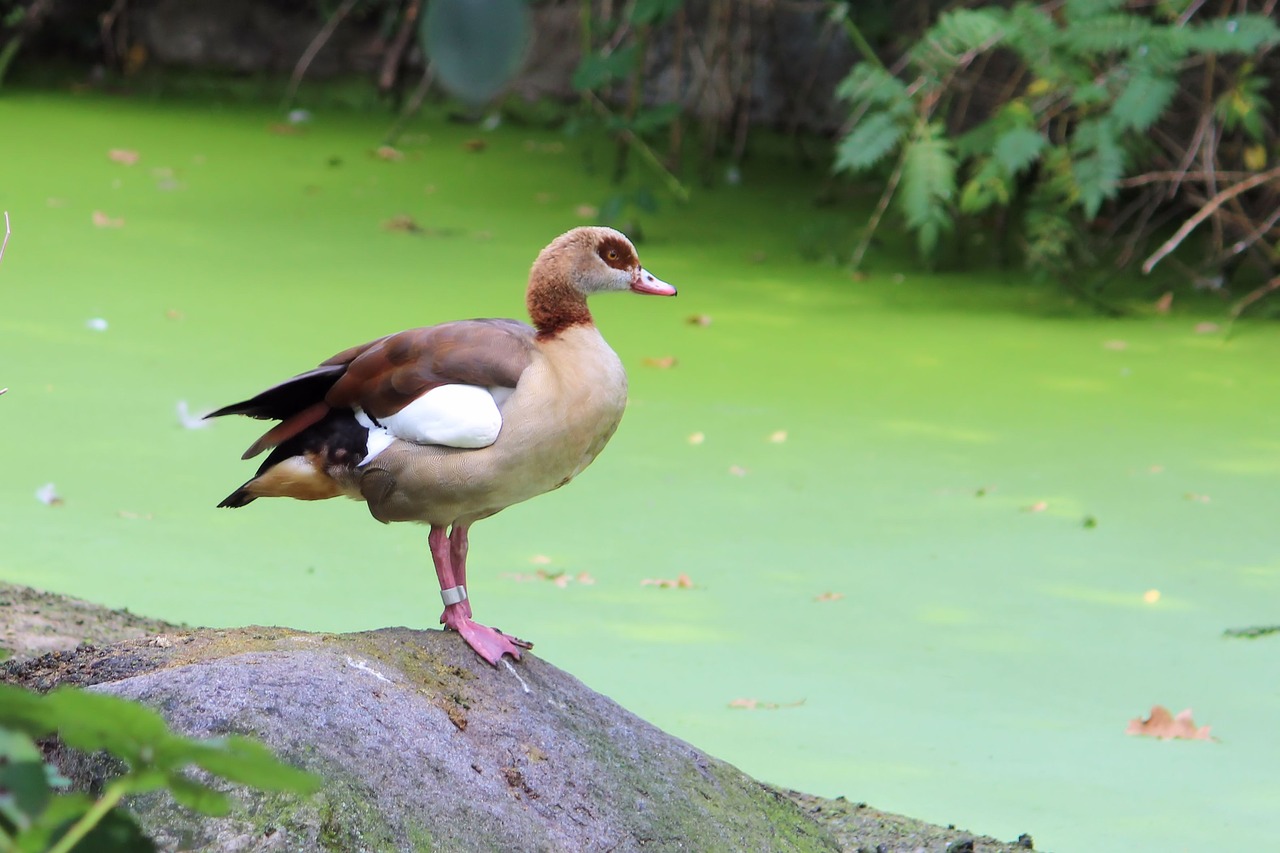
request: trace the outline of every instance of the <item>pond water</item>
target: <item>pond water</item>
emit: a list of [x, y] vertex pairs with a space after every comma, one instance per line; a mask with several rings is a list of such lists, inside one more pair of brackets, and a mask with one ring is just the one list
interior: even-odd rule
[[[767, 781], [1009, 838], [1028, 831], [1042, 850], [1265, 850], [1280, 832], [1280, 638], [1224, 639], [1223, 629], [1280, 623], [1280, 552], [1275, 511], [1280, 459], [1280, 339], [1272, 326], [1244, 323], [1229, 340], [1187, 312], [1120, 322], [1079, 313], [1051, 289], [1023, 288], [1015, 275], [926, 275], [902, 255], [875, 257], [864, 281], [821, 259], [824, 235], [848, 233], [860, 221], [851, 211], [811, 206], [822, 175], [766, 161], [746, 163], [742, 186], [696, 190], [693, 203], [645, 217], [644, 264], [681, 290], [677, 300], [600, 297], [593, 310], [632, 375], [632, 405], [613, 444], [573, 486], [507, 511], [472, 531], [471, 586], [478, 619], [536, 641], [538, 653], [663, 728]], [[490, 132], [428, 116], [412, 129], [398, 161], [372, 154], [387, 117], [319, 111], [301, 133], [279, 133], [276, 116], [258, 108], [8, 92], [0, 104], [0, 201], [14, 228], [0, 271], [0, 421], [6, 453], [0, 485], [0, 577], [168, 619], [208, 625], [277, 624], [327, 632], [434, 623], [440, 608], [422, 528], [378, 525], [355, 503], [259, 502], [240, 512], [213, 508], [253, 470], [238, 457], [260, 428], [249, 420], [183, 429], [178, 401], [197, 411], [240, 399], [345, 347], [400, 328], [471, 316], [523, 316], [523, 280], [536, 251], [610, 193], [604, 177], [584, 169], [579, 145], [553, 132], [509, 125]], [[1123, 733], [1155, 703], [1193, 712], [1220, 740], [1164, 743]], [[694, 587], [667, 589], [643, 583], [684, 573]], [[51, 482], [62, 502], [47, 506], [35, 493]], [[574, 578], [563, 585], [530, 578], [540, 571]], [[421, 232], [386, 227], [409, 216]]]

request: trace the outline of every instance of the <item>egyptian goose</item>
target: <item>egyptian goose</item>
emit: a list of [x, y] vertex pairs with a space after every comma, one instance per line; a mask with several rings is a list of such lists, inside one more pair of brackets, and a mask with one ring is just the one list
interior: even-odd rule
[[617, 428], [626, 404], [627, 379], [622, 364], [595, 327], [585, 299], [596, 292], [619, 291], [674, 297], [676, 290], [641, 267], [634, 246], [623, 234], [605, 227], [580, 227], [561, 235], [541, 252], [532, 266], [525, 300], [533, 326], [511, 319], [476, 319], [407, 330], [338, 353], [321, 364], [247, 400], [221, 408], [206, 417], [236, 414], [280, 421], [250, 446], [243, 459], [273, 449], [254, 476], [218, 505], [241, 508], [261, 496], [317, 500], [345, 495], [366, 502], [372, 516], [382, 522], [411, 521], [430, 525], [428, 540], [445, 607], [440, 620], [494, 666], [505, 653], [517, 659], [531, 644], [473, 621], [465, 583], [469, 526], [516, 503], [565, 485], [593, 461]]

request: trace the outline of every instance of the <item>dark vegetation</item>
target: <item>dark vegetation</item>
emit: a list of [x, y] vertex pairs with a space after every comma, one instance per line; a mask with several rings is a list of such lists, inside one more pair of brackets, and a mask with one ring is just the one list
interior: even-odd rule
[[[789, 134], [801, 155], [826, 163], [811, 134], [835, 137], [834, 168], [875, 182], [868, 226], [850, 240], [849, 263], [858, 268], [886, 217], [898, 217], [915, 236], [918, 253], [929, 264], [963, 265], [981, 258], [1051, 276], [1103, 311], [1118, 312], [1108, 289], [1122, 274], [1168, 267], [1164, 282], [1219, 295], [1237, 315], [1280, 287], [1280, 135], [1273, 105], [1280, 96], [1276, 0], [1061, 0], [988, 4], [853, 2], [818, 0], [759, 2], [660, 0], [485, 0], [346, 0], [325, 3], [278, 0], [251, 14], [227, 4], [230, 38], [255, 27], [281, 30], [266, 59], [215, 58], [207, 63], [248, 73], [292, 70], [279, 91], [287, 108], [298, 100], [310, 73], [359, 72], [400, 115], [384, 141], [390, 145], [426, 98], [456, 97], [477, 120], [494, 103], [527, 120], [531, 41], [539, 74], [564, 72], [533, 94], [560, 103], [531, 114], [561, 123], [567, 132], [604, 131], [615, 141], [610, 172], [617, 190], [601, 205], [600, 218], [636, 232], [661, 203], [687, 199], [691, 183], [736, 182], [755, 129]], [[93, 66], [98, 83], [127, 79], [166, 59], [147, 47], [147, 20], [168, 13], [164, 0], [5, 0], [0, 5], [0, 80], [25, 44], [32, 64], [52, 52]], [[1002, 234], [994, 245], [976, 245], [980, 234]]]

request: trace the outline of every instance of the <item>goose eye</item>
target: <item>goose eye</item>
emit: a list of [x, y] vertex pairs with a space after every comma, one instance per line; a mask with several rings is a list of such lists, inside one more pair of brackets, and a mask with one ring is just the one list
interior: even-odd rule
[[606, 258], [610, 261], [616, 261], [619, 257], [619, 252], [615, 249], [609, 249], [606, 253]]

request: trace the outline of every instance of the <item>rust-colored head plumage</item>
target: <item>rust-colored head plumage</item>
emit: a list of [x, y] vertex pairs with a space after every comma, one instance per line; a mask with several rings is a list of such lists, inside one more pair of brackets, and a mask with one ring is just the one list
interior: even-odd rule
[[586, 297], [596, 292], [627, 291], [658, 295], [675, 295], [675, 289], [656, 279], [641, 267], [634, 245], [624, 234], [607, 227], [578, 227], [558, 237], [540, 253], [531, 270], [527, 298], [529, 313], [541, 337], [552, 337], [569, 326], [592, 323], [592, 318], [586, 304]]

